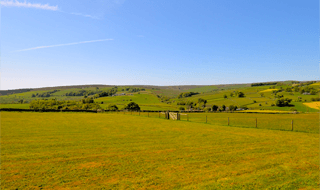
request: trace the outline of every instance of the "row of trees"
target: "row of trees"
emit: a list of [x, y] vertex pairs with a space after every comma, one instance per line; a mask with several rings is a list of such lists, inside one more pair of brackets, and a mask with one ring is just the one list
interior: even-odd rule
[[40, 93], [33, 94], [30, 96], [34, 98], [35, 97], [50, 97], [51, 95], [52, 94], [59, 91], [60, 90], [52, 90], [54, 91], [51, 91]]
[[198, 92], [186, 92], [184, 93], [180, 93], [178, 96], [178, 98], [181, 98], [190, 97], [194, 95], [199, 94]]
[[278, 82], [266, 82], [262, 83], [253, 83], [252, 82], [251, 87], [258, 86], [272, 85], [276, 85]]
[[125, 87], [127, 88], [123, 88], [122, 91], [134, 92], [145, 91], [145, 89], [143, 88], [139, 89], [141, 88], [137, 88]]
[[[230, 95], [230, 97], [239, 97], [240, 98], [245, 97], [245, 94], [243, 92], [239, 91], [234, 91], [236, 92], [231, 92]], [[228, 96], [225, 94], [222, 96], [226, 99]]]
[[84, 99], [80, 101], [76, 101], [70, 100], [66, 101], [66, 100], [59, 101], [55, 99], [48, 100], [48, 99], [35, 100], [31, 101], [29, 107], [30, 109], [39, 110], [44, 110], [53, 109], [58, 110], [62, 109], [75, 110], [96, 110], [101, 109], [100, 105], [98, 103], [94, 103], [93, 99], [89, 99]]
[[104, 97], [109, 96], [111, 96], [117, 93], [118, 90], [117, 87], [115, 87], [106, 91], [104, 91], [100, 93], [94, 95], [94, 98]]
[[296, 86], [294, 87], [288, 87], [284, 90], [287, 92], [300, 92], [302, 94], [306, 92], [311, 94], [312, 95], [316, 95], [318, 92], [318, 90], [312, 87], [307, 86], [303, 88], [304, 87], [300, 87]]
[[93, 95], [97, 93], [102, 92], [100, 91], [84, 90], [81, 90], [79, 91], [75, 91], [77, 92], [72, 91], [64, 94], [67, 96], [88, 96]]

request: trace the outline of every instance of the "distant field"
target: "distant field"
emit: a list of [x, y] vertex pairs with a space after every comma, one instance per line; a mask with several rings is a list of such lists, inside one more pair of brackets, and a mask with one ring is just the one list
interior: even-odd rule
[[320, 109], [320, 102], [318, 102], [320, 101], [316, 102], [305, 103], [303, 104], [311, 108], [316, 109]]
[[269, 92], [275, 91], [279, 89], [265, 89], [267, 90], [260, 91], [260, 93]]
[[309, 86], [318, 86], [319, 87], [320, 86], [320, 82], [316, 82], [318, 83], [314, 83]]
[[[250, 109], [255, 110], [275, 110], [288, 111], [293, 107], [300, 112], [318, 112], [318, 109], [314, 109], [303, 104], [312, 102], [312, 99], [320, 97], [317, 95], [311, 95], [301, 94], [301, 92], [287, 92], [283, 91], [276, 94], [293, 100], [291, 103], [292, 107], [283, 107], [271, 106], [276, 103], [277, 98], [272, 92], [273, 90], [292, 88], [292, 81], [285, 81], [280, 84], [275, 85], [257, 86], [251, 87], [251, 84], [234, 84], [198, 86], [194, 85], [190, 86], [135, 86], [138, 88], [145, 88], [145, 91], [141, 91], [138, 93], [131, 93], [125, 90], [128, 86], [117, 86], [118, 91], [117, 94], [126, 93], [124, 96], [102, 97], [95, 99], [95, 102], [101, 103], [102, 101], [101, 108], [106, 108], [107, 104], [115, 104], [120, 108], [131, 101], [136, 103], [144, 110], [179, 110], [180, 106], [186, 109], [189, 106], [177, 105], [177, 102], [181, 103], [185, 102], [193, 102], [193, 105], [197, 104], [199, 98], [207, 100], [206, 108], [210, 108], [214, 105], [222, 106], [223, 105], [227, 106], [234, 105], [239, 107], [242, 106], [246, 106]], [[109, 90], [112, 86], [102, 86], [98, 88], [92, 84], [90, 87], [81, 86], [69, 87], [62, 87], [56, 92], [51, 94], [50, 97], [32, 97], [32, 94], [50, 92], [54, 89], [35, 89], [29, 92], [17, 93], [9, 95], [4, 95], [0, 96], [0, 102], [7, 106], [11, 104], [15, 104], [22, 100], [27, 104], [36, 99], [47, 99], [68, 100], [80, 101], [85, 96], [66, 96], [66, 93], [73, 92], [78, 92], [81, 90], [89, 90], [93, 93], [97, 93]], [[178, 98], [179, 93], [191, 92], [191, 91], [200, 93], [199, 94], [183, 98]], [[245, 93], [245, 97], [239, 98], [234, 95], [238, 91]], [[319, 82], [309, 85], [309, 87], [318, 88], [320, 83]], [[301, 88], [306, 88], [306, 86], [302, 86]], [[89, 97], [94, 97], [94, 95], [90, 95]], [[276, 89], [270, 89], [270, 87], [274, 88]], [[14, 92], [20, 92], [18, 90]]]
[[[319, 189], [319, 134], [248, 128], [242, 128], [191, 122], [174, 121], [143, 116], [111, 114], [69, 113], [15, 113], [1, 112], [1, 185], [3, 189]], [[291, 116], [308, 122], [312, 115], [297, 114]], [[259, 114], [276, 120], [284, 116]], [[248, 116], [251, 114], [231, 114], [239, 116]], [[157, 117], [158, 113], [153, 113], [152, 117]], [[198, 114], [199, 119], [205, 115]], [[274, 125], [280, 125], [276, 121]]]
[[0, 108], [16, 108], [25, 109], [29, 109], [29, 104], [0, 104]]

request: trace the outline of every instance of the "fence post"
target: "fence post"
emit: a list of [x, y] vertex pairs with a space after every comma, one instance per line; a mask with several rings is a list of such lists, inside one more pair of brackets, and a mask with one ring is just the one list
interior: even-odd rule
[[291, 122], [292, 132], [293, 130], [293, 119]]
[[187, 115], [187, 121], [189, 121], [188, 114]]
[[229, 125], [229, 116], [228, 118], [228, 127]]
[[257, 127], [257, 117], [256, 119], [256, 129]]

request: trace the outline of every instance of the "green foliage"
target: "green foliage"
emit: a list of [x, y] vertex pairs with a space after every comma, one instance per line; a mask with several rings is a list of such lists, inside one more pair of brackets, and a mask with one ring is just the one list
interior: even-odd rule
[[183, 107], [179, 107], [179, 110], [184, 111], [186, 109]]
[[194, 92], [186, 92], [184, 93], [180, 93], [178, 96], [178, 98], [181, 98], [190, 97], [194, 95], [198, 94], [200, 93]]
[[238, 106], [232, 105], [229, 106], [229, 111], [236, 111], [237, 107]]
[[142, 88], [143, 89], [131, 87], [127, 87], [125, 88], [124, 89], [124, 90], [132, 93], [134, 92], [145, 91], [145, 90], [146, 89]]
[[129, 102], [131, 103], [126, 104], [124, 107], [125, 110], [132, 111], [139, 111], [140, 109], [139, 105], [138, 104], [134, 102]]
[[292, 92], [292, 88], [288, 87], [284, 90], [287, 92]]
[[278, 83], [276, 82], [265, 82], [263, 83], [253, 83], [252, 82], [251, 87], [258, 86], [272, 85], [276, 85]]
[[227, 96], [225, 93], [223, 97], [224, 98], [225, 98], [226, 100]]
[[105, 108], [108, 110], [114, 111], [118, 111], [118, 107], [114, 104], [110, 104]]
[[217, 111], [219, 107], [217, 105], [213, 105], [212, 107], [212, 111]]
[[246, 105], [243, 105], [239, 107], [243, 109], [245, 110], [249, 110], [248, 109]]
[[50, 97], [51, 95], [52, 94], [61, 90], [52, 90], [54, 91], [50, 91], [41, 93], [32, 94], [31, 97]]
[[203, 109], [203, 111], [208, 112], [212, 111], [210, 110], [212, 109], [207, 107]]
[[92, 99], [85, 99], [81, 101], [70, 101], [72, 100], [64, 101], [66, 100], [60, 101], [55, 100], [57, 99], [53, 99], [49, 100], [46, 99], [42, 100], [34, 100], [30, 102], [29, 107], [30, 109], [39, 110], [44, 110], [53, 109], [57, 110], [59, 109], [78, 110], [94, 110], [101, 109], [100, 105], [97, 103], [92, 103], [94, 102], [90, 100]]
[[290, 101], [291, 103], [292, 99], [286, 98], [281, 98], [276, 101], [276, 106], [281, 107], [290, 106]]
[[245, 97], [244, 93], [242, 92], [238, 92], [237, 95], [239, 98]]

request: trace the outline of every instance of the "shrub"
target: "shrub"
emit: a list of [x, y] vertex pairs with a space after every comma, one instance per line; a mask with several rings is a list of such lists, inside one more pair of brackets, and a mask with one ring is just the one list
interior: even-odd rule
[[244, 106], [241, 106], [239, 107], [245, 110], [249, 109], [246, 107], [248, 106], [242, 105]]
[[131, 103], [126, 104], [124, 108], [125, 110], [134, 111], [139, 111], [140, 109], [139, 105], [138, 104], [134, 102], [129, 102]]
[[211, 110], [212, 109], [207, 107], [205, 108], [204, 109], [205, 112], [210, 112]]
[[242, 92], [238, 92], [238, 97], [240, 98], [241, 97], [245, 97], [244, 93]]
[[186, 109], [183, 107], [179, 107], [179, 110], [184, 111]]
[[116, 111], [118, 110], [118, 107], [114, 104], [110, 104], [107, 106], [107, 110]]
[[237, 106], [231, 105], [229, 107], [229, 111], [235, 111], [237, 108]]

